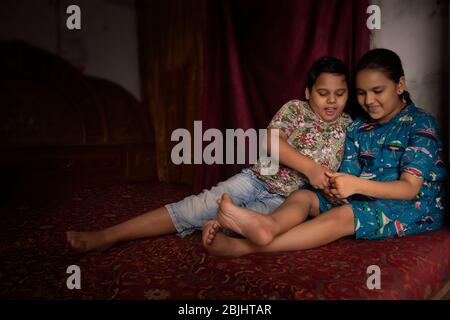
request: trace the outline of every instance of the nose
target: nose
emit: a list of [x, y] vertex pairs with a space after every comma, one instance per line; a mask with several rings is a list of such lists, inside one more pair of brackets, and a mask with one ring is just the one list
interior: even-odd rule
[[364, 100], [365, 105], [370, 106], [374, 104], [375, 100], [375, 98], [373, 94], [369, 92], [365, 95], [365, 102]]
[[329, 104], [333, 104], [336, 103], [336, 96], [334, 94], [330, 94], [328, 97], [327, 103]]

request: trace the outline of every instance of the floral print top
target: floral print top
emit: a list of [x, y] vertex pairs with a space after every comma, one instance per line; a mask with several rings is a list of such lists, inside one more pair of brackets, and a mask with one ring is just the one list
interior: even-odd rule
[[[307, 101], [291, 100], [284, 105], [275, 115], [267, 127], [281, 130], [288, 136], [287, 143], [299, 151], [302, 155], [307, 156], [316, 162], [328, 168], [334, 172], [339, 168], [344, 152], [345, 131], [352, 121], [349, 115], [342, 113], [340, 117], [334, 122], [326, 122], [313, 112]], [[273, 175], [265, 175], [261, 174], [262, 163], [260, 159], [252, 168], [260, 180], [266, 183], [267, 189], [271, 192], [286, 196], [308, 182], [305, 175], [285, 166], [280, 163], [277, 173]]]

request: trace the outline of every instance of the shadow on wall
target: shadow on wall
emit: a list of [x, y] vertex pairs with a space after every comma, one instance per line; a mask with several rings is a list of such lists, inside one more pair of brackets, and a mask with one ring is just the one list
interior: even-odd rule
[[54, 182], [61, 186], [75, 185], [112, 184], [123, 182], [149, 180], [156, 176], [153, 139], [150, 128], [150, 122], [145, 114], [141, 104], [127, 91], [118, 85], [106, 80], [85, 76], [61, 58], [46, 51], [18, 41], [0, 42], [0, 161], [0, 181], [1, 197], [14, 198], [15, 194], [31, 193], [47, 188]]

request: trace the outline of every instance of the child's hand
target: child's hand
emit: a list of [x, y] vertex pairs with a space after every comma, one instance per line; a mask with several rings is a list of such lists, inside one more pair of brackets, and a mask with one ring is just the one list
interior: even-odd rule
[[310, 185], [317, 189], [321, 189], [322, 190], [329, 187], [329, 177], [325, 173], [329, 170], [325, 167], [317, 164], [305, 174], [307, 176]]
[[321, 192], [324, 197], [331, 203], [337, 205], [349, 204], [348, 200], [344, 199], [340, 199], [335, 196], [331, 193], [330, 188], [329, 189], [328, 187], [321, 191]]
[[352, 175], [341, 173], [334, 173], [327, 171], [326, 176], [330, 178], [330, 186], [331, 184], [330, 193], [334, 196], [339, 199], [344, 199], [356, 193], [356, 187], [358, 183], [357, 178]]

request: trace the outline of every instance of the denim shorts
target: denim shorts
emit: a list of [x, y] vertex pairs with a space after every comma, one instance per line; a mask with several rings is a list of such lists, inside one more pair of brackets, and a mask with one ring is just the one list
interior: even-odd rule
[[235, 204], [258, 212], [264, 214], [270, 214], [279, 206], [283, 203], [285, 197], [268, 191], [265, 183], [259, 179], [250, 169], [244, 169], [239, 173], [220, 183], [208, 190], [203, 190], [200, 194], [189, 196], [178, 202], [165, 205], [179, 236], [183, 237], [190, 234], [196, 230], [201, 230], [203, 226], [207, 221], [215, 218], [217, 213], [218, 206], [217, 201], [224, 193], [228, 193]]

